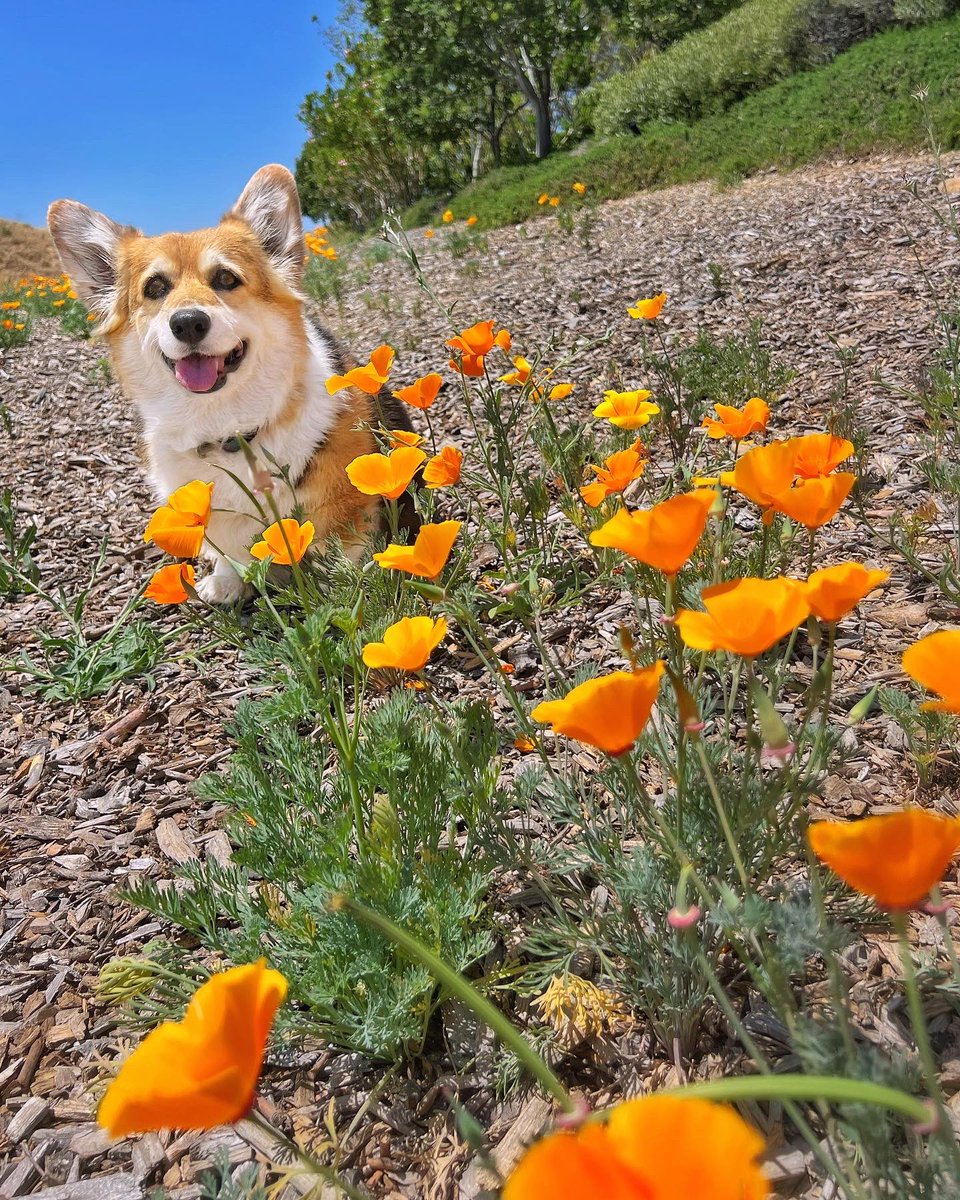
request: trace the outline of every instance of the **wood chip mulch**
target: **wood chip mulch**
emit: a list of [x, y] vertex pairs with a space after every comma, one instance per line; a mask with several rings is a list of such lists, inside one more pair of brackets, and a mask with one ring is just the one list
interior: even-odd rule
[[[592, 410], [604, 386], [640, 385], [637, 328], [623, 310], [639, 297], [667, 290], [666, 329], [680, 340], [703, 328], [720, 335], [746, 332], [753, 318], [763, 318], [765, 344], [797, 372], [770, 425], [777, 435], [824, 428], [841, 375], [834, 344], [857, 350], [849, 382], [868, 441], [872, 531], [843, 513], [831, 526], [818, 555], [822, 564], [855, 557], [892, 567], [893, 579], [844, 626], [834, 706], [842, 715], [878, 681], [902, 685], [898, 655], [907, 643], [960, 615], [894, 557], [882, 542], [887, 516], [929, 500], [918, 462], [922, 413], [886, 386], [915, 384], [937, 350], [932, 287], [944, 302], [960, 266], [957, 241], [935, 213], [951, 203], [927, 157], [888, 156], [759, 177], [727, 191], [702, 183], [601, 205], [586, 245], [550, 217], [488, 235], [486, 251], [455, 260], [438, 238], [411, 237], [440, 296], [457, 301], [463, 326], [492, 316], [513, 332], [515, 350], [531, 357], [554, 335], [555, 358], [610, 328], [610, 339], [577, 358], [567, 375], [579, 384], [565, 411]], [[202, 636], [175, 613], [149, 615], [172, 646], [151, 680], [132, 679], [83, 704], [42, 701], [15, 670], [0, 676], [0, 1096], [7, 1122], [0, 1138], [0, 1199], [39, 1194], [47, 1200], [128, 1200], [159, 1184], [178, 1200], [199, 1197], [198, 1176], [222, 1147], [239, 1164], [267, 1150], [261, 1131], [247, 1123], [209, 1135], [151, 1136], [110, 1144], [93, 1120], [96, 1102], [114, 1060], [131, 1045], [112, 1010], [95, 999], [94, 986], [101, 966], [169, 930], [118, 900], [118, 889], [140, 877], [165, 878], [188, 856], [230, 857], [220, 813], [195, 801], [190, 784], [231, 754], [225, 728], [252, 675], [233, 649], [201, 654]], [[0, 356], [0, 403], [9, 414], [10, 433], [1, 432], [3, 483], [39, 530], [36, 553], [45, 585], [74, 594], [85, 586], [104, 537], [108, 553], [91, 586], [87, 630], [106, 629], [158, 557], [140, 538], [152, 502], [140, 474], [134, 413], [102, 367], [100, 346], [70, 340], [53, 321], [40, 321], [29, 345]], [[366, 1103], [380, 1074], [359, 1058], [314, 1045], [265, 1073], [261, 1113], [287, 1132], [317, 1130], [332, 1096], [346, 1155], [374, 1195], [443, 1199], [476, 1196], [484, 1181], [450, 1119], [443, 1088], [453, 1088], [494, 1132], [505, 1165], [550, 1115], [539, 1099], [496, 1105], [490, 1080], [424, 1079], [408, 1067], [383, 1096]], [[398, 348], [394, 378], [402, 384], [445, 363], [446, 327], [398, 262], [372, 264], [325, 317], [361, 357], [384, 340]], [[883, 810], [915, 795], [917, 783], [896, 724], [877, 713], [848, 734], [849, 760], [823, 787], [822, 808], [839, 817]], [[0, 612], [0, 656], [36, 651], [36, 630], [56, 631], [57, 615], [37, 597], [20, 597]], [[784, 1142], [778, 1120], [768, 1118], [779, 1195], [825, 1197], [803, 1146]], [[616, 656], [617, 604], [559, 642], [560, 657]], [[470, 451], [471, 435], [451, 387], [433, 408], [443, 436]], [[893, 978], [900, 968], [885, 936], [867, 937], [863, 977]], [[634, 1039], [633, 1081], [661, 1084], [677, 1079], [678, 1066], [651, 1057]], [[952, 1101], [960, 1090], [960, 1033], [945, 1012], [935, 1017], [935, 1033], [958, 1044], [943, 1081]], [[923, 803], [956, 813], [958, 786], [945, 769]], [[879, 1006], [871, 1036], [904, 1045], [902, 1020]], [[465, 690], [481, 686], [466, 656], [450, 658]], [[936, 943], [936, 923], [919, 917], [915, 931], [922, 942]], [[503, 651], [521, 661], [530, 651], [519, 643]], [[947, 171], [960, 173], [960, 156], [947, 156]], [[955, 871], [945, 891], [957, 895]]]

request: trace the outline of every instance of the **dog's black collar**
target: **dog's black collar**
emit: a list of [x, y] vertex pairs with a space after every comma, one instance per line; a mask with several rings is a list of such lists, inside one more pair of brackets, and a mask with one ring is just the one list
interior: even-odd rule
[[218, 451], [230, 454], [240, 452], [243, 441], [251, 443], [259, 432], [259, 427], [249, 432], [233, 435], [219, 442], [213, 441], [204, 442], [197, 447], [196, 451], [199, 457], [206, 458], [211, 452]]

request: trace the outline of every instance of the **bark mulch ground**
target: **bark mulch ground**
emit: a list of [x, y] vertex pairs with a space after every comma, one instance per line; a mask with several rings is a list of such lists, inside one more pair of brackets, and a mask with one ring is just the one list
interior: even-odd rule
[[[697, 184], [609, 203], [597, 209], [586, 243], [550, 218], [487, 235], [487, 248], [455, 259], [442, 242], [413, 236], [430, 280], [467, 325], [490, 316], [513, 331], [516, 351], [534, 353], [554, 335], [554, 359], [610, 327], [610, 339], [579, 357], [567, 375], [580, 385], [568, 404], [587, 412], [606, 385], [640, 384], [637, 327], [624, 316], [625, 304], [665, 289], [671, 298], [664, 317], [669, 335], [746, 333], [753, 318], [763, 318], [765, 343], [797, 373], [773, 415], [777, 434], [824, 428], [842, 376], [835, 345], [858, 351], [849, 369], [850, 393], [869, 437], [872, 534], [853, 518], [840, 515], [820, 552], [822, 563], [854, 556], [893, 567], [893, 579], [843, 630], [835, 706], [843, 714], [877, 681], [896, 682], [902, 646], [959, 614], [887, 551], [882, 536], [887, 516], [928, 500], [917, 462], [923, 415], [886, 386], [916, 383], [937, 349], [931, 286], [945, 297], [960, 264], [957, 242], [933, 211], [949, 203], [928, 159], [891, 156], [760, 177], [732, 190]], [[247, 1123], [209, 1135], [151, 1136], [110, 1145], [92, 1117], [110, 1065], [131, 1041], [94, 989], [100, 967], [164, 931], [156, 920], [118, 900], [118, 889], [141, 876], [168, 877], [185, 858], [230, 855], [219, 812], [194, 800], [190, 785], [231, 753], [224, 730], [251, 677], [234, 650], [204, 651], [203, 637], [177, 614], [147, 614], [152, 630], [170, 641], [157, 666], [88, 701], [43, 700], [15, 669], [0, 675], [0, 1098], [8, 1118], [0, 1140], [0, 1198], [40, 1195], [50, 1200], [127, 1200], [160, 1183], [181, 1200], [201, 1195], [197, 1177], [222, 1147], [238, 1163], [263, 1149], [263, 1135]], [[64, 337], [53, 321], [39, 321], [31, 343], [0, 357], [0, 403], [9, 415], [0, 475], [22, 513], [38, 526], [36, 555], [45, 585], [72, 596], [85, 587], [104, 538], [107, 552], [92, 582], [84, 621], [90, 637], [104, 631], [145, 577], [156, 554], [140, 538], [152, 501], [141, 479], [134, 414], [103, 367], [101, 348]], [[310, 1044], [265, 1075], [261, 1112], [288, 1132], [317, 1129], [333, 1097], [347, 1165], [360, 1164], [374, 1194], [435, 1198], [475, 1195], [482, 1181], [460, 1142], [437, 1084], [409, 1067], [389, 1093], [368, 1099], [379, 1074], [357, 1057]], [[385, 340], [399, 349], [394, 376], [404, 383], [443, 364], [446, 329], [399, 262], [391, 261], [345, 272], [346, 296], [325, 315], [360, 357]], [[898, 728], [882, 714], [851, 731], [844, 772], [827, 780], [822, 806], [836, 816], [881, 811], [914, 795], [917, 784]], [[532, 1099], [497, 1108], [489, 1079], [454, 1081], [501, 1142], [503, 1162], [544, 1123], [548, 1106]], [[873, 1037], [906, 1046], [902, 1015], [888, 1010], [882, 981], [899, 970], [886, 937], [866, 936], [862, 1019]], [[57, 613], [37, 597], [20, 597], [0, 613], [2, 658], [38, 652], [38, 634], [63, 631]], [[824, 1196], [803, 1150], [786, 1143], [777, 1147], [782, 1195]], [[615, 652], [616, 606], [567, 643], [567, 658]], [[452, 387], [433, 408], [443, 436], [470, 451], [471, 436]], [[630, 1071], [636, 1081], [667, 1083], [679, 1072], [634, 1038]], [[960, 1088], [960, 1033], [946, 1012], [933, 1018], [938, 1036], [957, 1041], [943, 1080], [953, 1103]], [[945, 770], [925, 803], [956, 812], [957, 787]], [[449, 663], [467, 688], [479, 686], [465, 659]], [[918, 918], [915, 932], [930, 944], [939, 936], [931, 918]], [[769, 1134], [775, 1144], [781, 1129], [771, 1116]]]

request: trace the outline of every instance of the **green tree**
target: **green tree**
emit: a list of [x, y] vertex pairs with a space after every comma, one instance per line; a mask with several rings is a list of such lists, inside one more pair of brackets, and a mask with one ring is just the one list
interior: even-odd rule
[[[365, 31], [357, 37], [348, 37], [343, 47], [343, 58], [327, 76], [327, 87], [306, 97], [299, 115], [309, 135], [297, 163], [296, 176], [303, 208], [312, 218], [334, 218], [365, 227], [376, 220], [389, 208], [403, 208], [422, 196], [427, 179], [439, 187], [451, 181], [451, 149], [411, 138], [388, 110], [384, 94], [387, 81], [380, 67], [380, 45], [375, 31]], [[460, 174], [467, 168], [463, 161], [459, 165]]]
[[550, 152], [553, 142], [556, 96], [565, 89], [583, 84], [589, 75], [590, 50], [600, 32], [603, 16], [612, 6], [599, 0], [364, 0], [364, 16], [380, 35], [394, 106], [405, 106], [416, 83], [427, 105], [446, 105], [454, 120], [479, 131], [489, 142], [495, 163], [499, 157], [499, 140], [505, 117], [513, 108], [513, 95], [519, 96], [534, 116], [536, 157], [543, 158]]

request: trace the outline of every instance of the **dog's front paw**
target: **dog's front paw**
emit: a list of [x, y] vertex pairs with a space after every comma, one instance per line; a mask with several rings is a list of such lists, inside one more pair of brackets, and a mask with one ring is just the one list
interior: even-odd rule
[[223, 606], [233, 604], [243, 599], [249, 592], [249, 587], [236, 572], [214, 572], [200, 579], [196, 586], [197, 592], [201, 599], [208, 603]]

